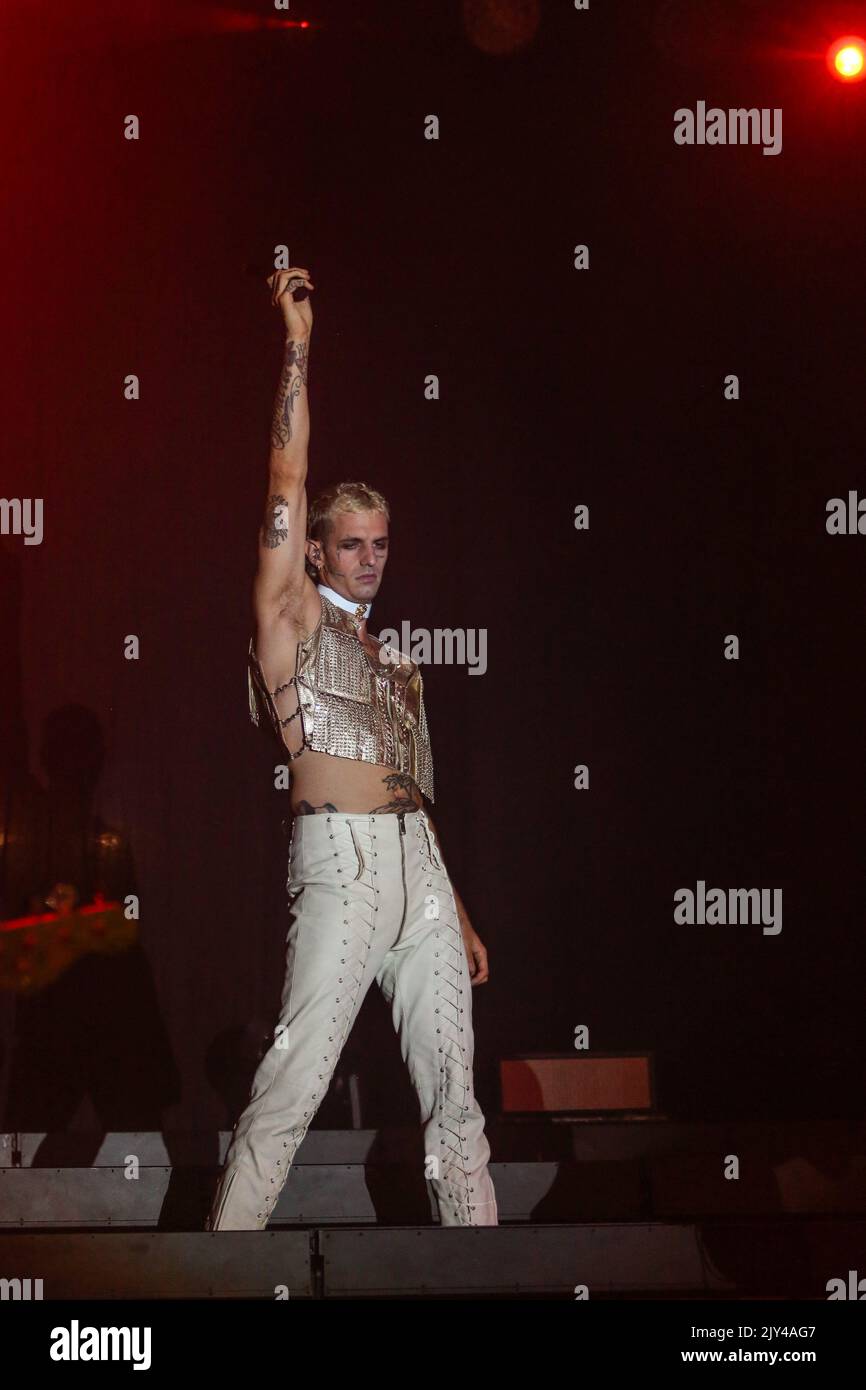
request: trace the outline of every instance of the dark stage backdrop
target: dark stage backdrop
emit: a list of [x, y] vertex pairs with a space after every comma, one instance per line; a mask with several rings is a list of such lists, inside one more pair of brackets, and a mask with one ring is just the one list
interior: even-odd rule
[[[305, 32], [243, 25], [276, 14], [268, 5], [11, 5], [0, 126], [4, 173], [4, 498], [44, 499], [42, 544], [2, 535], [4, 918], [18, 917], [57, 882], [139, 895], [142, 917], [132, 950], [83, 956], [44, 990], [3, 996], [3, 1128], [231, 1128], [278, 1002], [284, 962], [287, 794], [272, 790], [274, 750], [248, 722], [245, 655], [281, 331], [263, 284], [244, 271], [284, 243], [315, 279], [309, 488], [359, 477], [392, 502], [392, 555], [372, 626], [485, 630], [487, 673], [441, 664], [424, 668], [437, 778], [435, 815], [451, 874], [491, 955], [491, 982], [473, 991], [479, 1096], [495, 1111], [497, 1058], [516, 1050], [569, 1052], [582, 1023], [595, 1050], [653, 1050], [662, 1110], [678, 1117], [860, 1116], [864, 1078], [864, 535], [828, 535], [827, 500], [866, 490], [863, 456], [863, 147], [866, 89], [834, 86], [820, 56], [838, 21], [822, 5], [693, 4], [317, 4], [291, 6]], [[339, 1072], [359, 1071], [371, 1121], [415, 1118], [414, 1102], [383, 1004], [369, 997]], [[783, 147], [676, 145], [673, 112], [699, 103], [784, 110]], [[701, 880], [710, 888], [782, 889], [783, 928], [674, 922], [674, 893]], [[345, 1122], [344, 1092], [336, 1085], [315, 1123]], [[141, 400], [123, 398], [127, 374], [141, 378]], [[140, 139], [122, 138], [128, 115], [140, 118]], [[439, 377], [440, 399], [424, 399], [427, 375]], [[727, 375], [739, 377], [739, 400], [724, 398]], [[740, 638], [739, 660], [725, 659], [727, 635]], [[123, 657], [128, 636], [140, 639], [140, 660]]]

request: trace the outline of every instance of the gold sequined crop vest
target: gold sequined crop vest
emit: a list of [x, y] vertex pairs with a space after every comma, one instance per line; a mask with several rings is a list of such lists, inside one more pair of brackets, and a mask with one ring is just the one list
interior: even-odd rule
[[[290, 762], [309, 748], [336, 756], [394, 768], [412, 777], [423, 794], [433, 803], [433, 763], [424, 704], [422, 675], [416, 663], [404, 654], [380, 644], [391, 656], [376, 664], [358, 638], [352, 618], [321, 594], [322, 614], [319, 623], [307, 639], [298, 644], [295, 673], [291, 680], [271, 693], [250, 638], [248, 661], [249, 716], [259, 727], [263, 722], [273, 730]], [[274, 699], [293, 684], [298, 697], [297, 710], [281, 720]], [[303, 733], [302, 746], [292, 755], [283, 741], [282, 730], [297, 718]]]

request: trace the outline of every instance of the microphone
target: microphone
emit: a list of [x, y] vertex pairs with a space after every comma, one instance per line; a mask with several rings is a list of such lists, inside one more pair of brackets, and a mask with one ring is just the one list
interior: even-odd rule
[[[262, 261], [254, 260], [249, 260], [244, 263], [244, 274], [264, 284], [270, 275], [275, 274], [275, 268]], [[300, 285], [291, 292], [293, 301], [299, 302], [309, 297], [309, 292], [306, 286]]]

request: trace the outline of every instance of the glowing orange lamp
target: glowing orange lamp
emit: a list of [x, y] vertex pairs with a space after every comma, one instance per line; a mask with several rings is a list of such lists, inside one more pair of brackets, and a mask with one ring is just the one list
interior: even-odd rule
[[827, 65], [831, 73], [837, 80], [847, 83], [858, 82], [866, 78], [866, 41], [857, 35], [847, 35], [832, 44], [827, 53]]

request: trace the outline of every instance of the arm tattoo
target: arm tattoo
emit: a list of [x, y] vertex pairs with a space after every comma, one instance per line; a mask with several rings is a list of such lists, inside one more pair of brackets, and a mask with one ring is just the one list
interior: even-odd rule
[[292, 439], [292, 418], [295, 402], [302, 387], [307, 385], [308, 343], [304, 341], [296, 342], [292, 339], [288, 339], [285, 346], [285, 354], [274, 406], [271, 434], [271, 444], [274, 449], [281, 451]]
[[272, 494], [267, 501], [264, 521], [261, 528], [261, 534], [262, 544], [269, 549], [273, 549], [288, 538], [288, 503], [286, 497], [280, 494]]

